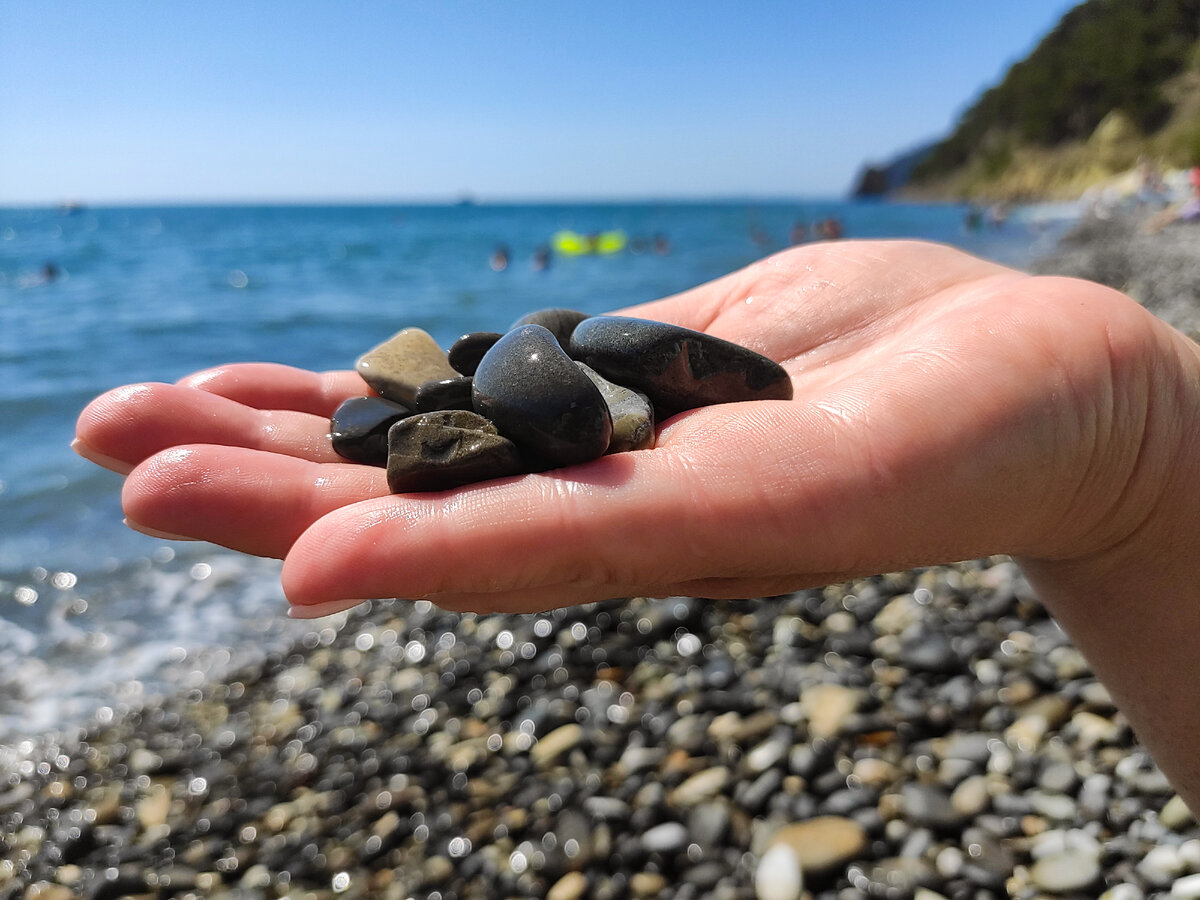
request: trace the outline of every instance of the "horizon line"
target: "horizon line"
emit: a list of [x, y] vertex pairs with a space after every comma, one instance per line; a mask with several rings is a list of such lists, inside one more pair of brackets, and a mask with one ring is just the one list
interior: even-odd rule
[[819, 203], [851, 201], [857, 199], [876, 200], [888, 198], [857, 198], [847, 192], [825, 195], [785, 194], [635, 195], [590, 197], [585, 195], [549, 197], [527, 196], [503, 196], [483, 197], [468, 193], [452, 196], [426, 197], [312, 197], [142, 198], [104, 198], [91, 201], [75, 196], [46, 200], [10, 200], [0, 197], [0, 209], [177, 207], [234, 206], [485, 206], [535, 205], [554, 206], [564, 205], [676, 204], [685, 205], [711, 203]]

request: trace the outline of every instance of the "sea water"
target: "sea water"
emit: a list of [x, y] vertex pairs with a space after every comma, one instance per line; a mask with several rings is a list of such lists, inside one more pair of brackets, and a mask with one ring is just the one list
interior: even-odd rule
[[[129, 382], [175, 380], [190, 372], [233, 360], [265, 360], [323, 370], [351, 366], [358, 355], [404, 326], [421, 326], [445, 346], [469, 330], [503, 330], [524, 312], [557, 305], [596, 313], [674, 293], [727, 273], [787, 246], [793, 225], [837, 217], [848, 237], [911, 237], [947, 242], [1016, 266], [1049, 247], [1071, 217], [1071, 209], [1020, 211], [1000, 227], [966, 228], [963, 207], [827, 201], [672, 203], [668, 204], [389, 206], [270, 206], [0, 209], [0, 706], [0, 747], [13, 747], [54, 730], [70, 730], [97, 716], [108, 717], [156, 692], [186, 689], [211, 670], [238, 664], [326, 624], [287, 620], [277, 561], [256, 559], [205, 544], [153, 540], [123, 527], [119, 498], [122, 479], [78, 458], [68, 449], [79, 410], [98, 393]], [[561, 228], [586, 233], [620, 229], [631, 238], [626, 250], [607, 256], [554, 257], [544, 270], [532, 265], [535, 252]], [[497, 272], [490, 258], [503, 245], [508, 267]]]

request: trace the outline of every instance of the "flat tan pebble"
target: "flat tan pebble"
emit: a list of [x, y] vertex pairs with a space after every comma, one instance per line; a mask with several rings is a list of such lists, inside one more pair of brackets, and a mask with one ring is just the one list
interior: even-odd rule
[[868, 845], [867, 833], [859, 823], [851, 819], [835, 816], [820, 816], [809, 820], [785, 826], [770, 839], [769, 847], [786, 846], [791, 850], [802, 869], [807, 872], [820, 873], [832, 870], [862, 854]]
[[385, 398], [414, 408], [417, 389], [426, 382], [457, 378], [459, 374], [450, 365], [446, 353], [428, 333], [419, 328], [405, 328], [362, 355], [356, 363], [356, 370], [372, 389]]
[[588, 882], [586, 876], [581, 872], [569, 872], [557, 881], [549, 890], [547, 894], [547, 900], [580, 900], [586, 895], [588, 888]]
[[670, 793], [668, 800], [672, 805], [680, 807], [689, 807], [714, 797], [721, 793], [731, 780], [731, 774], [728, 769], [722, 766], [708, 768], [690, 776]]
[[549, 765], [578, 745], [582, 741], [584, 733], [582, 727], [574, 722], [562, 726], [548, 733], [534, 744], [529, 754], [537, 766], [542, 767]]
[[658, 897], [668, 886], [667, 879], [659, 873], [639, 872], [633, 875], [630, 880], [630, 890], [632, 897], [642, 900]]
[[858, 710], [864, 699], [864, 693], [860, 690], [831, 683], [816, 684], [804, 690], [801, 696], [801, 700], [809, 725], [810, 734], [814, 737], [828, 738], [838, 734], [848, 719]]
[[991, 800], [987, 777], [980, 775], [976, 775], [967, 778], [958, 784], [951, 794], [950, 801], [955, 810], [965, 816], [973, 817], [979, 815], [989, 807]]
[[853, 774], [864, 786], [875, 789], [881, 789], [889, 785], [896, 780], [899, 775], [899, 770], [891, 762], [873, 757], [869, 757], [858, 760], [854, 765]]

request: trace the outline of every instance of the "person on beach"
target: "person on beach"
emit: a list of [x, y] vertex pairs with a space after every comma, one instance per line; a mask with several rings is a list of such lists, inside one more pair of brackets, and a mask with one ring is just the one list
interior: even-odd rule
[[249, 553], [284, 558], [283, 584], [295, 615], [325, 615], [369, 597], [427, 598], [449, 609], [518, 613], [623, 596], [758, 597], [935, 563], [1011, 553], [1112, 694], [1186, 802], [1200, 810], [1200, 671], [1194, 661], [1200, 626], [1200, 347], [1118, 292], [1086, 281], [1027, 275], [936, 244], [846, 241], [795, 247], [709, 284], [626, 312], [672, 322], [741, 343], [780, 362], [793, 378], [795, 399], [696, 408], [663, 423], [654, 449], [605, 457], [579, 466], [422, 495], [390, 495], [383, 470], [339, 462], [327, 438], [328, 416], [342, 400], [365, 392], [354, 372], [314, 373], [271, 364], [225, 365], [174, 383], [125, 386], [97, 398], [80, 415], [75, 448], [85, 457], [127, 475], [122, 500], [131, 527], [155, 536], [208, 540]]

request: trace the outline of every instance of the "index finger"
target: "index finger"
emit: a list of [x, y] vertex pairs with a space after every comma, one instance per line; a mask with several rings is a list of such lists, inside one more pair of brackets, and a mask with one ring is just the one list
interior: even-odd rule
[[228, 364], [200, 371], [178, 381], [177, 385], [203, 390], [260, 410], [290, 410], [328, 418], [345, 399], [374, 394], [357, 372], [346, 370], [320, 372], [274, 363], [253, 362]]

